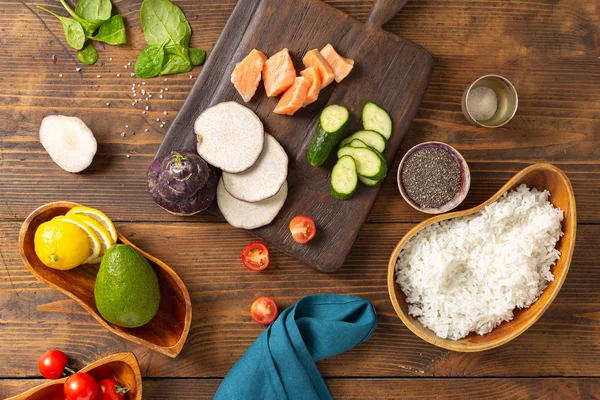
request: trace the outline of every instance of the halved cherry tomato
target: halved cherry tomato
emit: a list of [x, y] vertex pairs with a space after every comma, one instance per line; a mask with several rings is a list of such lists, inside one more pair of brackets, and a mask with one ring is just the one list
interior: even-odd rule
[[38, 368], [42, 376], [48, 379], [57, 379], [62, 377], [64, 370], [68, 363], [68, 359], [64, 352], [57, 350], [48, 350], [42, 354], [38, 361]]
[[293, 239], [300, 244], [304, 244], [308, 242], [313, 239], [316, 233], [316, 226], [313, 219], [307, 216], [300, 215], [293, 218], [290, 223], [289, 228], [292, 234]]
[[270, 298], [265, 296], [261, 296], [254, 301], [251, 306], [250, 311], [251, 316], [254, 321], [260, 324], [267, 325], [273, 322], [277, 317], [278, 313], [278, 309], [276, 303]]
[[64, 393], [66, 400], [92, 400], [96, 399], [98, 392], [98, 385], [95, 379], [86, 373], [78, 372], [68, 377], [64, 385]]
[[259, 271], [263, 270], [268, 267], [269, 261], [269, 251], [267, 247], [263, 244], [259, 242], [254, 242], [245, 247], [242, 252], [242, 261], [245, 267], [253, 271]]
[[128, 391], [127, 387], [120, 386], [114, 379], [106, 378], [108, 379], [103, 379], [98, 382], [99, 392], [96, 400], [124, 400], [124, 394]]

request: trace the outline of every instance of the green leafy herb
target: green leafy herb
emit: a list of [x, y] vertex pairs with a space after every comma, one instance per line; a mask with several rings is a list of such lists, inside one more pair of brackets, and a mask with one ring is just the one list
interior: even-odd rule
[[91, 37], [92, 41], [93, 40], [104, 42], [113, 45], [118, 45], [126, 43], [126, 33], [122, 15], [118, 14], [109, 19], [101, 25], [99, 30], [97, 34]]
[[64, 33], [68, 44], [72, 47], [78, 50], [82, 49], [86, 39], [83, 27], [80, 23], [73, 19], [61, 16], [43, 7], [39, 6], [37, 7], [49, 13], [59, 19], [63, 27]]
[[103, 24], [104, 20], [97, 19], [89, 20], [81, 17], [74, 11], [71, 8], [66, 2], [65, 0], [59, 0], [63, 6], [76, 22], [77, 21], [83, 28], [87, 37], [89, 37]]
[[92, 44], [88, 43], [78, 55], [77, 58], [80, 62], [90, 65], [92, 65], [96, 62], [98, 58], [98, 54], [96, 50]]
[[75, 13], [80, 17], [87, 20], [99, 20], [104, 21], [108, 20], [111, 16], [112, 4], [110, 0], [79, 0], [75, 8]]
[[168, 0], [144, 0], [141, 7], [140, 14], [141, 22], [146, 40], [150, 45], [163, 43], [166, 41], [171, 41], [167, 45], [169, 48], [171, 44], [180, 45], [186, 48], [189, 47], [189, 42], [191, 35], [191, 28], [184, 14], [178, 7]]
[[[162, 75], [182, 73], [190, 71], [194, 65], [201, 65], [206, 55], [204, 51], [197, 49], [188, 49], [191, 36], [191, 28], [181, 9], [168, 0], [143, 0], [140, 12], [141, 23], [146, 40], [150, 46], [155, 45], [161, 45], [164, 51], [162, 69], [158, 72]], [[147, 65], [146, 54], [143, 58], [141, 54], [138, 59], [140, 71], [155, 73], [155, 69]], [[151, 66], [155, 67], [156, 63], [152, 61]]]
[[151, 78], [160, 74], [163, 67], [163, 63], [165, 58], [164, 43], [159, 44], [154, 44], [147, 47], [140, 53], [136, 62], [134, 71], [137, 76], [143, 78]]
[[205, 60], [206, 54], [207, 53], [203, 50], [193, 48], [189, 48], [189, 57], [191, 61], [191, 62], [194, 66], [198, 66], [203, 64]]
[[165, 62], [163, 67], [159, 75], [166, 75], [183, 73], [188, 72], [193, 69], [193, 65], [185, 60], [180, 56], [176, 54], [167, 54], [165, 58]]

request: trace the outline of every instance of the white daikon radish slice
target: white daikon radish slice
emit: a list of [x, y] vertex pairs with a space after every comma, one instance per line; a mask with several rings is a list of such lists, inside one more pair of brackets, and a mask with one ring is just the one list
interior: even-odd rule
[[252, 203], [239, 200], [233, 197], [225, 188], [221, 178], [217, 190], [217, 201], [219, 209], [228, 223], [237, 228], [254, 229], [271, 223], [284, 205], [287, 195], [288, 189], [287, 182], [284, 182], [279, 191], [275, 196], [261, 201]]
[[274, 137], [267, 133], [263, 150], [259, 158], [253, 166], [244, 172], [233, 174], [225, 172], [222, 175], [225, 188], [232, 196], [240, 200], [248, 202], [255, 202], [267, 199], [277, 194], [282, 185], [286, 181], [288, 170], [288, 156], [283, 148]]
[[90, 165], [97, 150], [97, 142], [93, 133], [83, 121], [76, 117], [71, 117], [59, 115], [50, 115], [43, 119], [40, 127], [39, 134], [40, 142], [55, 163], [63, 169], [72, 173], [77, 173], [83, 171]]
[[197, 152], [208, 163], [226, 172], [235, 173], [243, 172], [252, 166], [258, 159], [263, 149], [265, 137], [263, 124], [253, 111], [235, 102], [223, 102], [209, 108], [202, 112], [195, 122], [194, 129], [197, 136]]

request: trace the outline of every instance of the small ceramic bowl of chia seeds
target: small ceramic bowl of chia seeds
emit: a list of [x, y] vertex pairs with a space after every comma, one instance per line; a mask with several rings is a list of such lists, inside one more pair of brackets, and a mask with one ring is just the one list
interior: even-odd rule
[[418, 144], [409, 150], [402, 159], [398, 168], [397, 179], [399, 190], [402, 196], [407, 203], [419, 211], [429, 214], [438, 214], [447, 212], [455, 208], [465, 199], [470, 187], [470, 171], [466, 162], [460, 153], [450, 145], [440, 142], [431, 141]]

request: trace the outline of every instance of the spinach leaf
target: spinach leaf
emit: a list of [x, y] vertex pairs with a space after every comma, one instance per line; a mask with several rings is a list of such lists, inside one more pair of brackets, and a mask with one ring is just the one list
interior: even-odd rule
[[92, 65], [96, 62], [98, 58], [98, 54], [96, 50], [93, 45], [88, 43], [83, 49], [77, 56], [77, 59], [81, 62], [85, 64]]
[[[150, 45], [163, 43], [170, 40], [166, 47], [180, 46], [188, 49], [191, 35], [191, 28], [181, 9], [168, 0], [144, 0], [141, 7], [140, 13], [141, 23], [146, 40]], [[187, 59], [187, 51], [183, 54], [179, 54], [182, 58]]]
[[141, 78], [151, 78], [159, 75], [163, 66], [165, 55], [164, 47], [165, 43], [154, 44], [145, 48], [139, 55], [135, 65], [134, 71], [137, 76]]
[[99, 30], [96, 35], [91, 37], [90, 39], [107, 43], [113, 45], [118, 45], [126, 43], [126, 33], [122, 15], [118, 14], [109, 19], [101, 25]]
[[200, 49], [190, 48], [189, 51], [189, 57], [192, 64], [192, 65], [197, 66], [201, 65], [204, 63], [206, 55], [205, 51]]
[[72, 10], [65, 0], [59, 0], [63, 6], [72, 17], [76, 21], [82, 26], [85, 32], [86, 37], [90, 37], [103, 23], [105, 21], [97, 19], [89, 20], [80, 17], [77, 13]]
[[73, 19], [61, 16], [41, 6], [37, 7], [49, 13], [59, 19], [63, 27], [63, 30], [68, 44], [72, 47], [78, 50], [82, 49], [86, 39], [84, 29], [80, 23]]
[[180, 56], [176, 54], [167, 54], [165, 60], [164, 66], [161, 71], [159, 75], [166, 75], [183, 73], [188, 72], [193, 68], [192, 64], [187, 61]]
[[100, 20], [104, 21], [108, 20], [111, 16], [112, 4], [110, 0], [79, 0], [75, 8], [75, 13], [80, 17], [87, 20]]

